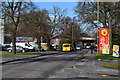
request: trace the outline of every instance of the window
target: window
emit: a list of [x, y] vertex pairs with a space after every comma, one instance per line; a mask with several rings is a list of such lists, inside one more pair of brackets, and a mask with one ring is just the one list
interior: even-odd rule
[[63, 45], [63, 47], [69, 47], [69, 45]]
[[23, 48], [20, 46], [15, 46], [18, 48]]

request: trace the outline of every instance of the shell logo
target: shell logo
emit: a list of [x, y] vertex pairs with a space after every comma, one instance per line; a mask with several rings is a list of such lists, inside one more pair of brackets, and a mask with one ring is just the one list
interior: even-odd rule
[[104, 28], [101, 32], [101, 34], [105, 36], [106, 35], [108, 34], [108, 31], [105, 29]]

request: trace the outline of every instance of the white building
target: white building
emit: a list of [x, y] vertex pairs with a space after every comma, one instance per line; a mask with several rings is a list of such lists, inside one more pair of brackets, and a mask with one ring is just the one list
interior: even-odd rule
[[[4, 20], [2, 19], [2, 15], [0, 15], [0, 40], [0, 44], [4, 45], [4, 26], [3, 23], [4, 25]], [[0, 10], [0, 14], [2, 13]]]

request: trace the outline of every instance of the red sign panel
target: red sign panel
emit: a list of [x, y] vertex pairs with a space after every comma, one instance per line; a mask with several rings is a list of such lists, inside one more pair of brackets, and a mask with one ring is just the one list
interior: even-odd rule
[[104, 49], [109, 50], [109, 29], [107, 28], [99, 28], [99, 38], [98, 43], [99, 41], [98, 48], [98, 52], [101, 53], [104, 51], [106, 50]]

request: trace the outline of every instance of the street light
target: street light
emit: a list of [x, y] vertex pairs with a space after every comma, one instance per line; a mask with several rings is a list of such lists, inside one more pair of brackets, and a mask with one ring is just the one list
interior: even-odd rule
[[[97, 5], [97, 19], [99, 25], [99, 0], [98, 0]], [[97, 48], [99, 48], [99, 44], [98, 45], [99, 40], [98, 42], [99, 36], [98, 38], [99, 31], [98, 33], [99, 29], [98, 27], [97, 32]], [[98, 56], [98, 51], [99, 49], [97, 50], [97, 54]]]

